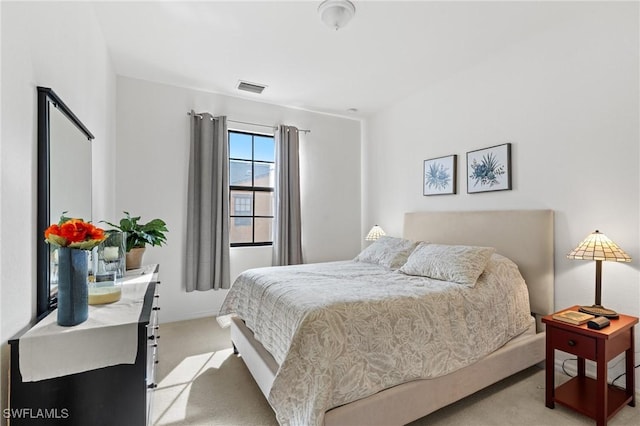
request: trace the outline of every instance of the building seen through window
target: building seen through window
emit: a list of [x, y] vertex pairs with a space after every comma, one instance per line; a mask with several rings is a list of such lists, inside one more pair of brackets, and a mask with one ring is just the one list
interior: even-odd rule
[[235, 131], [229, 131], [229, 152], [230, 212], [230, 246], [271, 245], [273, 240], [274, 196], [275, 176], [275, 165], [274, 136]]

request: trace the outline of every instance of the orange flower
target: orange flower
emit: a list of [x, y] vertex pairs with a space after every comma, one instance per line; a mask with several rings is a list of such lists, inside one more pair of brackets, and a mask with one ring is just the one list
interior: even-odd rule
[[60, 225], [60, 235], [71, 243], [83, 241], [86, 239], [87, 231], [86, 223], [80, 220], [76, 219], [72, 219]]
[[46, 241], [57, 246], [74, 248], [86, 250], [90, 250], [104, 240], [106, 237], [104, 230], [80, 219], [62, 217], [60, 223], [51, 225], [44, 233]]
[[60, 230], [58, 225], [56, 224], [52, 224], [50, 227], [45, 230], [45, 239], [50, 239], [48, 238], [52, 235], [60, 235]]
[[91, 224], [88, 224], [88, 233], [89, 239], [99, 239], [101, 240], [106, 238], [104, 230], [95, 226]]

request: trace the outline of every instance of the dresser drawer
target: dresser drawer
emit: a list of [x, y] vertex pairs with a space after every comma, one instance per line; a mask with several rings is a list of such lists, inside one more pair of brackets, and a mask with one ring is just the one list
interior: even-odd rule
[[158, 314], [160, 309], [159, 304], [159, 292], [158, 285], [156, 285], [149, 319], [149, 323], [147, 326], [147, 371], [146, 376], [148, 389], [152, 390], [156, 387], [155, 376], [156, 365], [158, 362], [159, 330], [159, 323]]
[[596, 360], [596, 339], [591, 337], [560, 329], [550, 328], [546, 331], [552, 333], [553, 345], [556, 349], [572, 354], [585, 359]]
[[158, 351], [157, 344], [150, 344], [147, 350], [147, 360], [146, 383], [148, 389], [154, 389], [158, 386], [155, 382], [156, 368]]
[[156, 369], [158, 362], [158, 351], [160, 334], [159, 333], [159, 313], [160, 309], [159, 302], [159, 282], [156, 282], [151, 304], [151, 309], [149, 315], [149, 322], [147, 326], [146, 364], [146, 425], [151, 425], [152, 421], [152, 415], [153, 395], [154, 391], [157, 387], [156, 378]]

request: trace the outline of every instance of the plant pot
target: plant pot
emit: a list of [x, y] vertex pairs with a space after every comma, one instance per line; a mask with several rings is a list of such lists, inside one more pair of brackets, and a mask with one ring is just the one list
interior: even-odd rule
[[141, 267], [142, 261], [143, 256], [146, 249], [144, 246], [139, 248], [135, 247], [126, 253], [126, 269], [129, 270], [133, 269], [137, 269]]

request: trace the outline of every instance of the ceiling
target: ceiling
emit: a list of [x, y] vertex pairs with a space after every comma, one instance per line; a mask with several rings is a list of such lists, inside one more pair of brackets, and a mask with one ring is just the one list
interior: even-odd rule
[[[97, 2], [93, 5], [118, 75], [256, 100], [280, 105], [359, 119], [374, 113], [415, 92], [475, 65], [524, 39], [570, 19], [579, 9], [576, 3], [531, 2], [431, 1], [355, 1], [356, 15], [346, 27], [336, 31], [324, 26], [317, 13], [318, 1], [266, 1], [128, 2]], [[239, 79], [268, 86], [261, 95], [238, 91], [236, 87]]]

